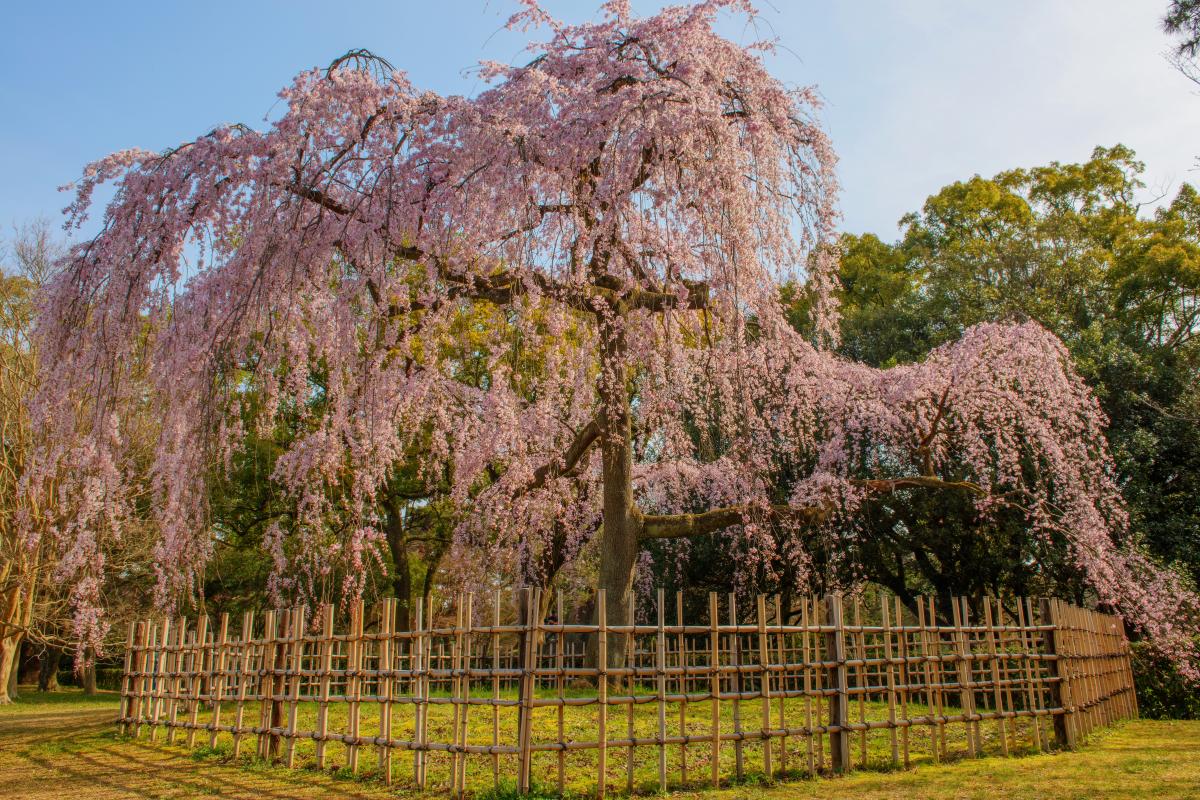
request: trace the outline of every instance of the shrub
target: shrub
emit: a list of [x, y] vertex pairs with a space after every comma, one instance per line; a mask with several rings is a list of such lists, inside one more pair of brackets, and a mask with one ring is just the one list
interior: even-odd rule
[[1140, 717], [1152, 719], [1200, 719], [1200, 689], [1186, 681], [1171, 662], [1154, 653], [1145, 642], [1134, 642], [1132, 646], [1132, 665]]

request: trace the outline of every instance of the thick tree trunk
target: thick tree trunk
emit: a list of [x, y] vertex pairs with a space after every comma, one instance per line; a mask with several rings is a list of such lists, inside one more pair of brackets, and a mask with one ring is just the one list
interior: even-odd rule
[[56, 646], [46, 646], [39, 657], [38, 692], [59, 691], [58, 673], [63, 653], [61, 648]]
[[[0, 595], [0, 705], [16, 700], [21, 647], [24, 636], [24, 628], [28, 626], [31, 617], [25, 585], [16, 585]], [[12, 574], [6, 569], [5, 574]]]
[[20, 634], [0, 638], [0, 704], [7, 704], [16, 698], [17, 675], [21, 640]]
[[[625, 343], [620, 319], [615, 324], [602, 322], [600, 326], [602, 372], [600, 379], [601, 413], [601, 446], [603, 478], [603, 519], [600, 542], [599, 588], [606, 592], [606, 612], [608, 624], [623, 625], [627, 622], [629, 603], [639, 549], [640, 517], [635, 506], [632, 485], [632, 442], [630, 401], [625, 368]], [[618, 667], [623, 665], [625, 650], [623, 636], [609, 636], [607, 666]]]

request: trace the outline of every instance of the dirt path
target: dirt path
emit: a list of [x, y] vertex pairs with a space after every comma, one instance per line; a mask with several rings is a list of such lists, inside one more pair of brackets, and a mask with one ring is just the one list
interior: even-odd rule
[[111, 722], [117, 714], [115, 701], [99, 703], [55, 705], [7, 710], [0, 714], [0, 797], [27, 800], [90, 800], [94, 798], [180, 798], [203, 797], [255, 798], [395, 798], [380, 786], [343, 780], [311, 771], [288, 772], [280, 769], [235, 768], [195, 759], [182, 747], [118, 738]]

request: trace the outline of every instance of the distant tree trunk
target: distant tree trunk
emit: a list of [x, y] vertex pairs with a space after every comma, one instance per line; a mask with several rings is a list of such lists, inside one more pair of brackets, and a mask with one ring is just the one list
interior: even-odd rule
[[57, 678], [63, 654], [62, 648], [55, 646], [46, 646], [39, 657], [38, 692], [45, 692], [58, 691], [60, 687]]
[[[426, 568], [422, 586], [421, 602], [423, 607], [427, 607], [429, 598], [431, 594], [435, 575], [448, 546], [447, 542], [433, 545], [430, 549], [426, 558]], [[429, 624], [428, 619], [425, 624]]]
[[389, 499], [387, 506], [388, 516], [386, 527], [386, 537], [393, 563], [393, 589], [397, 601], [395, 625], [396, 630], [405, 631], [410, 629], [412, 597], [412, 578], [407, 536], [400, 504], [394, 499]]
[[86, 654], [86, 665], [82, 672], [83, 693], [88, 696], [96, 695], [97, 691], [97, 680], [95, 658], [95, 653], [93, 648], [89, 647]]

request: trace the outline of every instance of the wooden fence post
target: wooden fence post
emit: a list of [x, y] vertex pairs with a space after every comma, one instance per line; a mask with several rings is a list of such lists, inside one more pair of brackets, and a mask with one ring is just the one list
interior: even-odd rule
[[297, 735], [298, 711], [301, 686], [301, 673], [303, 669], [304, 635], [306, 624], [306, 606], [297, 606], [290, 612], [290, 656], [289, 673], [286, 677], [288, 702], [286, 755], [286, 763], [289, 768], [294, 767]]
[[734, 694], [733, 703], [733, 721], [735, 737], [734, 743], [735, 759], [735, 774], [739, 782], [744, 779], [744, 761], [742, 733], [742, 723], [740, 697], [744, 687], [741, 670], [741, 655], [740, 636], [737, 630], [738, 624], [738, 615], [736, 601], [736, 593], [730, 592], [728, 596], [728, 610], [730, 624], [733, 628], [730, 641], [730, 653], [731, 665], [735, 670], [732, 676], [731, 687]]
[[[417, 604], [414, 629], [416, 634], [413, 653], [414, 691], [414, 738], [416, 745], [414, 752], [414, 777], [418, 790], [424, 790], [426, 783], [426, 775], [425, 768], [427, 757], [425, 746], [427, 739], [427, 659], [425, 643], [426, 615], [426, 602], [422, 601]], [[431, 612], [427, 618], [433, 618]]]
[[757, 621], [758, 654], [760, 669], [760, 681], [759, 692], [761, 700], [762, 726], [763, 766], [766, 777], [770, 780], [773, 774], [771, 731], [771, 675], [766, 616], [766, 596], [760, 593], [757, 597], [756, 617]]
[[347, 761], [352, 774], [357, 774], [359, 761], [362, 679], [363, 641], [362, 643], [365, 610], [363, 601], [360, 597], [351, 604], [351, 623], [348, 646], [347, 689], [348, 722], [347, 727]]
[[843, 773], [850, 769], [851, 763], [848, 703], [848, 673], [846, 665], [846, 650], [842, 599], [839, 594], [826, 595], [825, 600], [829, 629], [825, 634], [825, 660], [835, 662], [829, 669], [829, 679], [833, 693], [829, 697], [829, 741], [831, 757], [831, 766], [834, 772]]
[[126, 647], [124, 657], [124, 667], [121, 684], [121, 710], [120, 717], [121, 731], [123, 735], [128, 735], [131, 728], [133, 689], [131, 672], [133, 667], [133, 649], [136, 639], [137, 623], [131, 620], [128, 630]]
[[220, 732], [222, 712], [222, 702], [226, 689], [226, 654], [228, 639], [229, 615], [225, 612], [221, 614], [214, 668], [214, 686], [211, 692], [213, 696], [213, 714], [210, 731], [209, 747], [215, 749]]
[[720, 693], [721, 689], [719, 616], [718, 607], [718, 595], [714, 592], [709, 592], [710, 641], [709, 668], [710, 674], [711, 717], [711, 781], [714, 788], [719, 787], [721, 738], [720, 733]]
[[318, 693], [316, 753], [316, 761], [318, 769], [324, 769], [326, 764], [326, 754], [329, 704], [331, 689], [331, 679], [334, 638], [334, 608], [332, 604], [326, 604], [321, 609], [321, 631], [319, 647], [320, 658], [319, 667], [321, 673]]
[[598, 800], [604, 800], [606, 795], [607, 761], [608, 667], [607, 609], [606, 590], [600, 589], [597, 594], [597, 660], [598, 674], [597, 678], [598, 698], [598, 773], [597, 794]]
[[519, 791], [524, 794], [529, 792], [531, 787], [531, 754], [529, 750], [531, 735], [532, 696], [534, 688], [534, 682], [532, 676], [534, 640], [534, 617], [538, 613], [534, 606], [534, 598], [529, 587], [519, 591], [520, 634], [519, 651], [521, 674], [519, 682], [518, 731], [519, 764], [518, 769], [518, 781]]
[[1063, 707], [1065, 713], [1053, 715], [1053, 724], [1057, 743], [1063, 748], [1074, 749], [1076, 741], [1069, 677], [1069, 668], [1060, 641], [1063, 637], [1059, 627], [1059, 617], [1056, 600], [1044, 598], [1041, 602], [1041, 624], [1051, 626], [1044, 633], [1046, 654], [1052, 657], [1047, 661], [1050, 680], [1048, 684], [1051, 707]]
[[271, 725], [272, 709], [273, 680], [276, 654], [275, 644], [276, 634], [276, 611], [272, 609], [265, 612], [264, 621], [262, 664], [258, 689], [260, 703], [257, 748], [258, 758], [268, 761], [270, 757], [269, 744], [269, 729]]
[[133, 672], [129, 679], [130, 695], [129, 704], [131, 721], [126, 727], [126, 734], [132, 731], [132, 735], [136, 738], [140, 735], [141, 719], [142, 677], [145, 667], [145, 647], [147, 632], [147, 623], [141, 622], [131, 623], [132, 639], [136, 650], [133, 655], [132, 664]]
[[666, 736], [666, 675], [665, 600], [663, 588], [658, 588], [656, 599], [656, 623], [655, 658], [658, 744], [657, 753], [658, 780], [660, 793], [665, 793], [667, 788], [666, 750], [664, 740]]
[[193, 747], [197, 730], [200, 704], [206, 677], [206, 655], [208, 640], [208, 621], [207, 612], [199, 616], [191, 666], [190, 701], [190, 712], [187, 739], [187, 748]]
[[393, 678], [396, 598], [386, 598], [380, 601], [380, 631], [381, 637], [379, 647], [380, 662], [379, 666], [380, 674], [377, 693], [381, 698], [379, 736], [383, 740], [378, 752], [378, 765], [383, 774], [385, 785], [391, 785], [393, 780], [392, 771], [392, 700], [394, 692], [394, 683]]
[[244, 709], [251, 680], [254, 651], [253, 638], [253, 629], [254, 611], [248, 611], [243, 613], [241, 633], [241, 649], [239, 654], [240, 672], [238, 679], [238, 688], [233, 737], [233, 748], [232, 755], [234, 760], [239, 759], [243, 731]]

